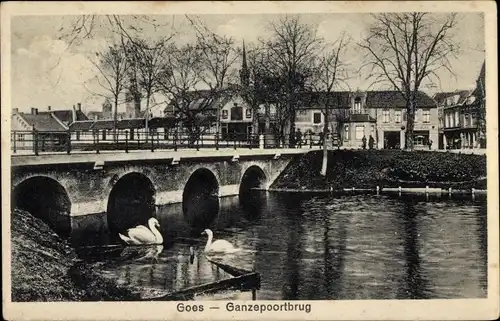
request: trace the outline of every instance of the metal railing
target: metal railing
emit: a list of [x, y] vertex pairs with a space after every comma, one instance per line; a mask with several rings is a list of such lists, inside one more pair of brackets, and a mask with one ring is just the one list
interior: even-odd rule
[[[45, 131], [34, 130], [30, 131], [11, 131], [11, 150], [13, 154], [31, 154], [38, 155], [44, 153], [99, 153], [103, 151], [122, 151], [127, 152], [135, 150], [167, 150], [190, 149], [194, 150], [207, 149], [262, 149], [271, 148], [275, 149], [286, 148], [307, 148], [322, 147], [322, 134], [303, 134], [300, 142], [292, 142], [285, 144], [278, 141], [273, 134], [258, 134], [236, 133], [219, 134], [215, 133], [196, 133], [184, 131], [180, 132], [140, 131], [120, 130], [115, 133], [111, 130], [77, 131]], [[336, 147], [338, 140], [335, 136], [331, 140]]]

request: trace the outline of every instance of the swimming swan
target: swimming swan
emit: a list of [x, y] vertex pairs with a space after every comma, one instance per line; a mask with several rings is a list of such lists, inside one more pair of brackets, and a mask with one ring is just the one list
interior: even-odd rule
[[217, 240], [212, 243], [213, 236], [213, 232], [209, 229], [205, 229], [202, 233], [203, 236], [204, 234], [208, 235], [208, 239], [205, 247], [204, 252], [223, 253], [232, 253], [237, 251], [240, 249], [235, 248], [232, 244], [227, 241], [223, 240]]
[[149, 218], [148, 223], [149, 229], [141, 224], [136, 227], [127, 230], [128, 237], [119, 233], [119, 237], [128, 244], [136, 245], [151, 244], [163, 244], [163, 238], [161, 234], [157, 229], [161, 226], [156, 218]]

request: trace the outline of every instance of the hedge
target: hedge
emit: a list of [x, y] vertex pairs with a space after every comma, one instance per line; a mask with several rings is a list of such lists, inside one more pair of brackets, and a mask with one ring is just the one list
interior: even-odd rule
[[433, 187], [461, 189], [486, 189], [486, 156], [425, 151], [377, 150], [337, 150], [328, 152], [328, 168], [326, 178], [320, 175], [322, 160], [322, 151], [314, 151], [293, 159], [271, 187], [278, 189], [314, 189], [373, 188], [377, 186], [384, 187]]

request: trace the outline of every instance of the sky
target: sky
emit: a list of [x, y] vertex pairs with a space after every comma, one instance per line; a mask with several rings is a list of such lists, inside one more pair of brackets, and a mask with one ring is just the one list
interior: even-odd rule
[[[80, 39], [69, 46], [69, 38], [60, 37], [69, 32], [72, 22], [79, 16], [17, 16], [12, 19], [11, 32], [11, 88], [12, 108], [17, 108], [21, 111], [28, 111], [33, 106], [45, 111], [48, 105], [55, 109], [67, 109], [81, 101], [84, 112], [99, 110], [104, 99], [95, 81], [96, 70], [90, 61], [95, 56], [95, 52], [107, 47], [115, 37], [108, 27], [109, 23], [105, 16], [98, 16], [90, 38]], [[454, 34], [460, 49], [459, 55], [451, 60], [451, 67], [455, 75], [443, 70], [440, 74], [441, 83], [432, 87], [426, 86], [423, 90], [432, 94], [437, 91], [451, 91], [459, 89], [472, 89], [484, 59], [484, 21], [481, 13], [459, 13]], [[317, 27], [317, 35], [329, 42], [337, 40], [341, 32], [345, 32], [351, 39], [351, 45], [346, 55], [346, 61], [353, 72], [347, 82], [351, 90], [376, 90], [367, 79], [366, 72], [357, 72], [363, 63], [363, 54], [354, 44], [365, 36], [371, 23], [370, 16], [363, 13], [343, 14], [308, 14], [300, 15], [301, 22]], [[244, 41], [249, 45], [271, 36], [270, 23], [284, 17], [277, 15], [203, 15], [197, 16], [208, 28], [219, 34], [233, 37], [239, 46]], [[175, 30], [175, 41], [179, 43], [188, 43], [195, 40], [195, 32], [184, 15], [157, 15], [147, 17], [154, 20], [155, 28], [137, 18], [123, 17], [128, 26], [142, 27], [141, 36], [153, 39], [168, 36]], [[153, 114], [157, 114], [162, 110], [158, 108]], [[123, 111], [125, 106], [120, 106], [118, 110]], [[161, 101], [162, 97], [157, 97], [157, 101]]]

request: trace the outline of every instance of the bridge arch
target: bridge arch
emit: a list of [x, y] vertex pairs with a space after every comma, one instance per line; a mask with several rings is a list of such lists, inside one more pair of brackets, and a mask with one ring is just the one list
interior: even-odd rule
[[199, 168], [191, 173], [183, 190], [182, 201], [182, 207], [184, 216], [189, 225], [197, 232], [199, 232], [211, 224], [219, 212], [219, 182], [215, 173], [207, 168]]
[[239, 203], [246, 219], [251, 220], [258, 219], [261, 215], [264, 201], [262, 193], [251, 192], [253, 188], [266, 188], [268, 177], [262, 168], [257, 165], [250, 165], [245, 171], [241, 178], [239, 190]]
[[143, 174], [138, 172], [130, 172], [120, 177], [114, 177], [112, 182], [113, 185], [109, 194], [107, 205], [107, 220], [108, 228], [110, 232], [112, 240], [118, 240], [118, 233], [122, 233], [129, 228], [134, 227], [140, 224], [147, 226], [147, 222], [151, 217], [155, 216], [155, 201], [156, 189], [150, 178]]
[[240, 195], [248, 192], [253, 188], [265, 188], [267, 183], [268, 179], [267, 175], [261, 167], [257, 165], [252, 165], [247, 168], [242, 176], [240, 183], [239, 192]]
[[12, 188], [11, 203], [12, 210], [17, 209], [26, 211], [48, 224], [57, 234], [63, 238], [69, 238], [71, 231], [71, 201], [68, 193], [65, 187], [57, 180], [48, 176], [39, 175], [30, 177], [20, 182]]

